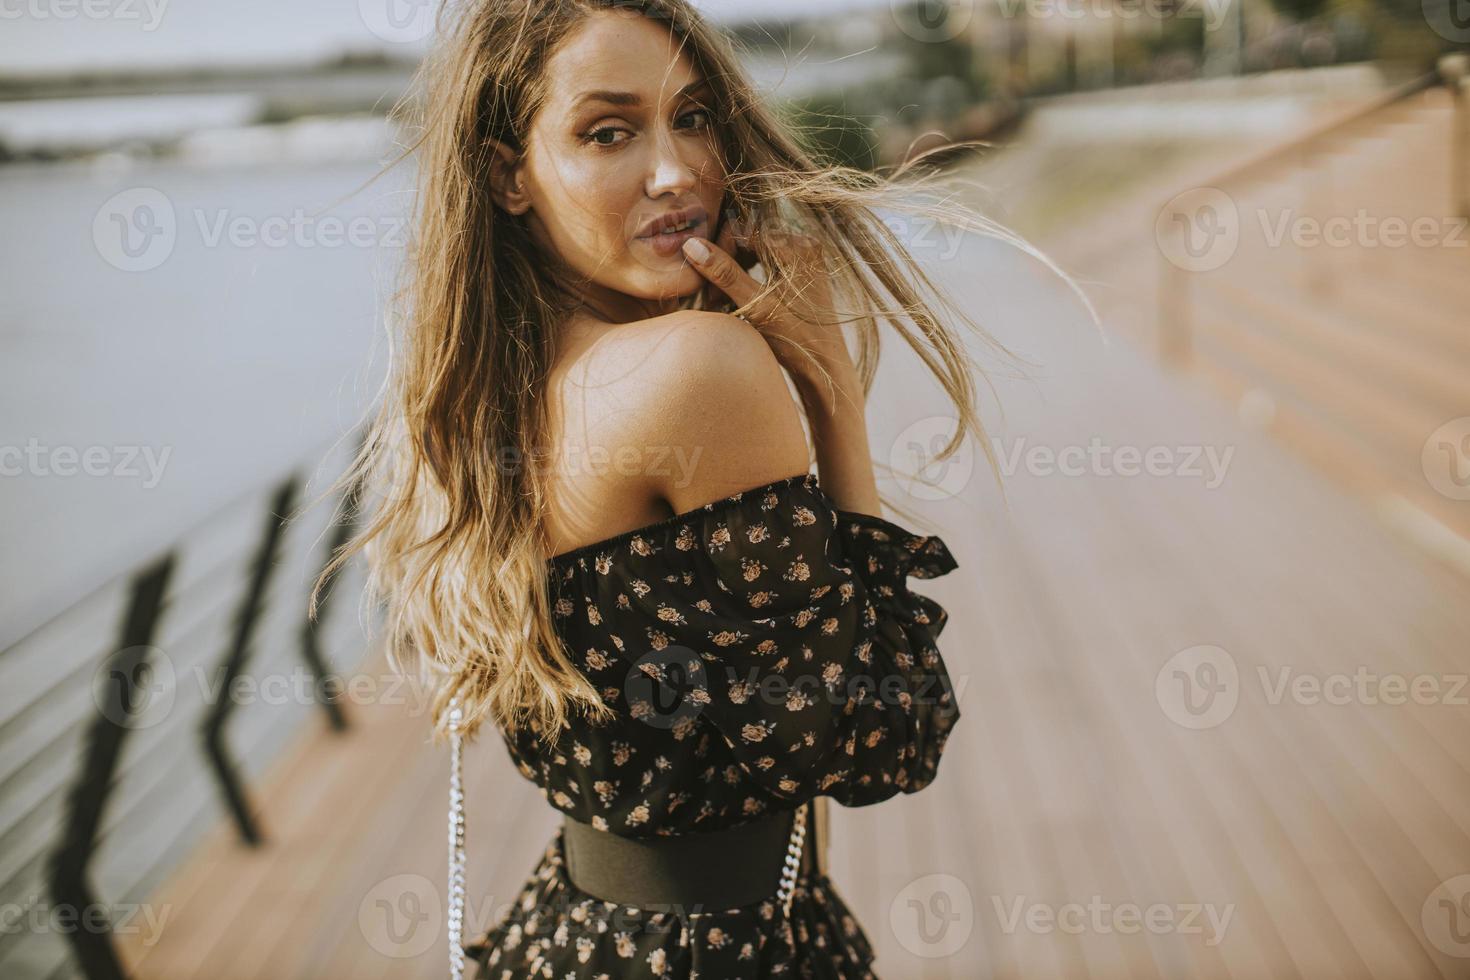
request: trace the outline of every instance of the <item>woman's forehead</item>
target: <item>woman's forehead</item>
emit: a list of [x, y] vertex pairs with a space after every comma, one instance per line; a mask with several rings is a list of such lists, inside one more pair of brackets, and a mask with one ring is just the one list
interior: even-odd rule
[[652, 105], [691, 91], [704, 80], [684, 49], [684, 43], [664, 26], [642, 16], [593, 15], [558, 47], [549, 64], [548, 99], [571, 111], [595, 100], [617, 106]]

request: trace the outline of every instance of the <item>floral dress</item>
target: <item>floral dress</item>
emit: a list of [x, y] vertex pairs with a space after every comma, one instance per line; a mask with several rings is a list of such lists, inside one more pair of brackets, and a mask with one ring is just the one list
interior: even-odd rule
[[[958, 566], [940, 537], [915, 534], [884, 518], [838, 509], [811, 472], [756, 487], [549, 559], [548, 572], [557, 630], [572, 658], [619, 716], [611, 725], [574, 719], [555, 747], [532, 730], [502, 735], [519, 772], [538, 785], [552, 807], [607, 832], [634, 837], [686, 834], [731, 827], [825, 794], [844, 806], [863, 806], [922, 789], [934, 780], [946, 740], [960, 713], [937, 641], [948, 614], [935, 600], [908, 590], [907, 579], [940, 577]], [[608, 979], [873, 978], [871, 942], [824, 872], [803, 871], [787, 917], [774, 897], [746, 906], [698, 913], [649, 910], [608, 902], [577, 889], [567, 876], [560, 827], [500, 920], [464, 947], [484, 978]]]

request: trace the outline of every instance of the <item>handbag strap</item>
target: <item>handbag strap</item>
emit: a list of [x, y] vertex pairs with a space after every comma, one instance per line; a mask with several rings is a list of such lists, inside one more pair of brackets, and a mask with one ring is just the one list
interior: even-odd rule
[[461, 943], [464, 921], [465, 889], [465, 821], [462, 773], [462, 739], [460, 728], [463, 714], [458, 696], [450, 700], [449, 719], [451, 746], [448, 828], [449, 855], [448, 868], [448, 934], [451, 980], [462, 980], [465, 967], [465, 951]]
[[796, 810], [779, 888], [776, 896], [782, 907], [784, 915], [789, 919], [791, 906], [794, 895], [796, 879], [800, 870], [806, 831], [808, 812], [814, 804], [814, 799], [806, 801]]

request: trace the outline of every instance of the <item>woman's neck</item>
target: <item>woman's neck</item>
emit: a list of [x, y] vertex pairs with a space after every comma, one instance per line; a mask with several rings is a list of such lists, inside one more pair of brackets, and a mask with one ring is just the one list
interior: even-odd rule
[[581, 302], [578, 308], [584, 315], [589, 315], [607, 323], [622, 324], [657, 317], [685, 308], [686, 304], [683, 298], [677, 297], [655, 300], [638, 298], [594, 284], [589, 284], [581, 290]]

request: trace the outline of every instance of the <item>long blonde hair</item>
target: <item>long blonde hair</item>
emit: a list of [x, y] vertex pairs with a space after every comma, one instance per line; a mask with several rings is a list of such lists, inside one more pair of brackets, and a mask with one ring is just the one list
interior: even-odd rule
[[[751, 244], [765, 273], [763, 292], [795, 298], [814, 269], [794, 262], [770, 229], [789, 228], [818, 241], [844, 312], [834, 311], [832, 325], [854, 323], [857, 367], [866, 392], [878, 367], [878, 318], [887, 319], [949, 394], [959, 424], [938, 461], [959, 451], [967, 434], [978, 440], [994, 471], [996, 458], [975, 407], [977, 366], [947, 321], [963, 322], [983, 343], [1012, 357], [933, 284], [898, 236], [873, 211], [882, 208], [1008, 240], [1036, 255], [1031, 247], [945, 193], [929, 193], [939, 169], [924, 166], [927, 157], [962, 144], [935, 148], [886, 174], [818, 163], [753, 89], [727, 36], [708, 25], [687, 0], [478, 0], [441, 9], [440, 44], [423, 64], [407, 99], [420, 133], [405, 155], [419, 151], [416, 211], [400, 300], [403, 325], [382, 397], [359, 452], [329, 493], [356, 487], [341, 497], [357, 530], [332, 558], [311, 591], [312, 616], [322, 585], [359, 549], [368, 559], [367, 603], [386, 605], [389, 660], [398, 671], [407, 652], [429, 692], [434, 741], [448, 738], [448, 701], [460, 697], [466, 739], [489, 717], [510, 732], [525, 724], [554, 743], [573, 712], [583, 711], [597, 724], [613, 713], [566, 653], [553, 625], [543, 524], [549, 498], [540, 440], [546, 425], [545, 383], [557, 351], [558, 329], [575, 304], [577, 284], [535, 248], [523, 219], [496, 207], [489, 192], [494, 140], [518, 151], [547, 90], [544, 67], [556, 47], [589, 14], [606, 9], [634, 10], [666, 26], [714, 89], [713, 108], [727, 166], [727, 216], [760, 233]], [[704, 290], [684, 305], [703, 304]]]

